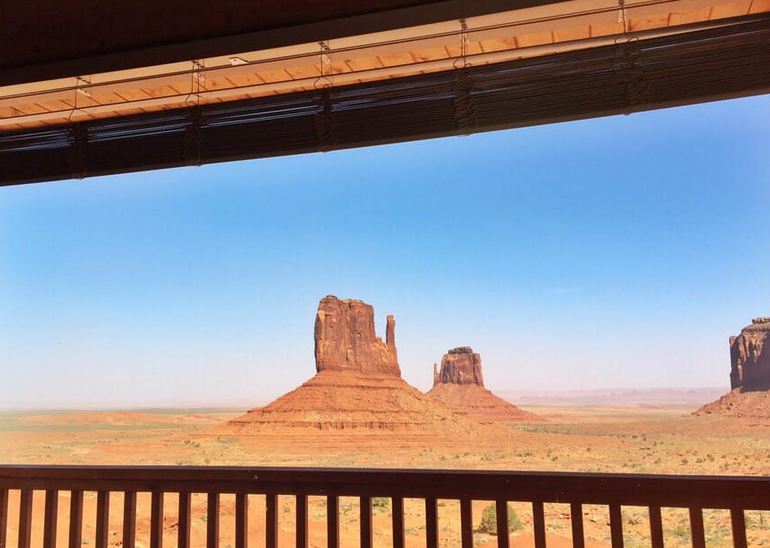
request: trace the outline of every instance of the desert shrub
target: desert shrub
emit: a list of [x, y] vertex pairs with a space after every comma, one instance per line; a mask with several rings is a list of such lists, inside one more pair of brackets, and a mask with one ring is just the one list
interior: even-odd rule
[[372, 500], [372, 505], [374, 509], [387, 509], [389, 506], [389, 498], [385, 497], [374, 497]]
[[[496, 535], [497, 533], [497, 524], [496, 505], [492, 504], [484, 509], [479, 527], [478, 528], [478, 532]], [[516, 512], [509, 506], [508, 509], [508, 528], [509, 532], [514, 532], [524, 528]]]
[[688, 539], [690, 534], [688, 528], [687, 530], [684, 526], [678, 525], [677, 527], [672, 530], [672, 535], [676, 537], [682, 539]]

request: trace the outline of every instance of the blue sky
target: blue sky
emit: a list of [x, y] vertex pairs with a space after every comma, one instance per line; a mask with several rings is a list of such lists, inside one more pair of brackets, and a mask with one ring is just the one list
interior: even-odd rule
[[0, 192], [0, 401], [9, 406], [48, 407], [245, 404], [266, 402], [314, 374], [312, 328], [317, 301], [326, 294], [360, 298], [374, 305], [378, 330], [384, 335], [384, 315], [394, 313], [403, 377], [421, 389], [430, 386], [432, 364], [451, 346], [470, 345], [481, 354], [489, 387], [520, 390], [638, 387], [728, 386], [728, 338], [756, 316], [770, 314], [770, 97], [760, 97], [647, 113], [477, 135], [345, 151], [4, 188]]

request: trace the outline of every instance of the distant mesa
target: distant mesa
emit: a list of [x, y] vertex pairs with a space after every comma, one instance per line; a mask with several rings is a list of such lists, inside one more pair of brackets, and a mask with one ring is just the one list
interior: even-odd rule
[[770, 418], [770, 317], [753, 318], [751, 325], [744, 327], [739, 335], [730, 337], [730, 355], [731, 359], [730, 382], [732, 391], [718, 400], [703, 407], [696, 414], [718, 414], [738, 416]]
[[545, 421], [541, 416], [523, 410], [496, 395], [484, 387], [480, 355], [473, 352], [472, 348], [468, 346], [451, 349], [442, 357], [440, 369], [434, 363], [433, 370], [433, 387], [427, 394], [453, 409], [483, 422], [500, 422], [504, 423]]
[[[328, 295], [320, 301], [314, 325], [316, 375], [297, 388], [263, 407], [254, 409], [228, 423], [229, 431], [241, 434], [277, 434], [281, 444], [287, 440], [311, 446], [315, 435], [345, 432], [347, 436], [359, 433], [368, 435], [393, 433], [400, 434], [399, 442], [419, 441], [423, 443], [442, 438], [464, 439], [487, 435], [498, 438], [504, 432], [479, 423], [450, 409], [406, 383], [401, 377], [395, 342], [395, 318], [387, 316], [385, 342], [376, 336], [373, 307], [359, 300], [344, 300]], [[366, 443], [366, 436], [357, 436], [358, 443]]]

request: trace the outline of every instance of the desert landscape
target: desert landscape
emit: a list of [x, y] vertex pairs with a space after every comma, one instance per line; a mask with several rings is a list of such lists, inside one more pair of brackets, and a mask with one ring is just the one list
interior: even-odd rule
[[[387, 318], [385, 342], [375, 336], [373, 308], [365, 303], [328, 296], [320, 301], [314, 327], [316, 372], [310, 380], [267, 405], [252, 409], [180, 409], [81, 411], [10, 411], [0, 414], [0, 453], [3, 464], [225, 465], [517, 470], [770, 476], [770, 400], [767, 390], [770, 319], [758, 318], [732, 341], [731, 392], [712, 403], [713, 390], [640, 390], [624, 405], [618, 392], [595, 392], [561, 400], [554, 396], [529, 397], [527, 405], [507, 400], [484, 385], [481, 356], [468, 347], [451, 348], [434, 368], [434, 387], [425, 395], [401, 378], [395, 340], [395, 318]], [[585, 506], [584, 515], [586, 546], [610, 546], [608, 508]], [[548, 504], [545, 511], [549, 546], [571, 546], [568, 505]], [[623, 508], [625, 546], [649, 546], [646, 508]], [[690, 546], [688, 515], [685, 509], [663, 509], [666, 546]], [[532, 546], [532, 517], [529, 505], [511, 501], [511, 546]], [[728, 546], [731, 542], [729, 511], [705, 510], [704, 517], [708, 546]], [[441, 546], [459, 546], [459, 501], [439, 501]], [[406, 501], [405, 515], [408, 546], [424, 545], [424, 508], [421, 501]], [[494, 527], [489, 528], [489, 501], [473, 501], [476, 546], [496, 546]], [[340, 500], [342, 545], [358, 544], [358, 501]], [[747, 511], [746, 518], [750, 546], [770, 545], [770, 514]], [[324, 547], [326, 521], [324, 500], [310, 497], [310, 545]], [[389, 545], [390, 500], [374, 499], [375, 544]], [[294, 543], [293, 498], [280, 497], [280, 544], [288, 547]], [[234, 544], [234, 498], [223, 497], [221, 509], [223, 547]], [[202, 544], [205, 533], [206, 496], [193, 497], [193, 538]], [[149, 493], [138, 496], [138, 546], [148, 546]], [[250, 527], [255, 539], [264, 538], [264, 497], [252, 495]], [[176, 535], [175, 501], [167, 494], [164, 534], [172, 546]], [[118, 546], [121, 528], [120, 495], [112, 495], [110, 530]], [[88, 492], [85, 499], [85, 538], [92, 538], [96, 496]], [[11, 493], [9, 543], [14, 547], [18, 512], [18, 493]], [[62, 493], [58, 534], [65, 541], [67, 493]], [[34, 513], [43, 514], [42, 495], [34, 498]], [[42, 530], [33, 530], [33, 544], [40, 541]]]

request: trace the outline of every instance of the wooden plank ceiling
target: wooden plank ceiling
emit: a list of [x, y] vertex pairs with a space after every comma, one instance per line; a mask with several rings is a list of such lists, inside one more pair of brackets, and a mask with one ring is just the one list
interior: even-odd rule
[[619, 4], [617, 0], [573, 0], [564, 2], [447, 22], [305, 44], [142, 68], [0, 87], [0, 131], [12, 131], [191, 106], [284, 94], [402, 77], [539, 56], [683, 31], [696, 26], [718, 25], [721, 19], [770, 12], [770, 0], [627, 0]]

